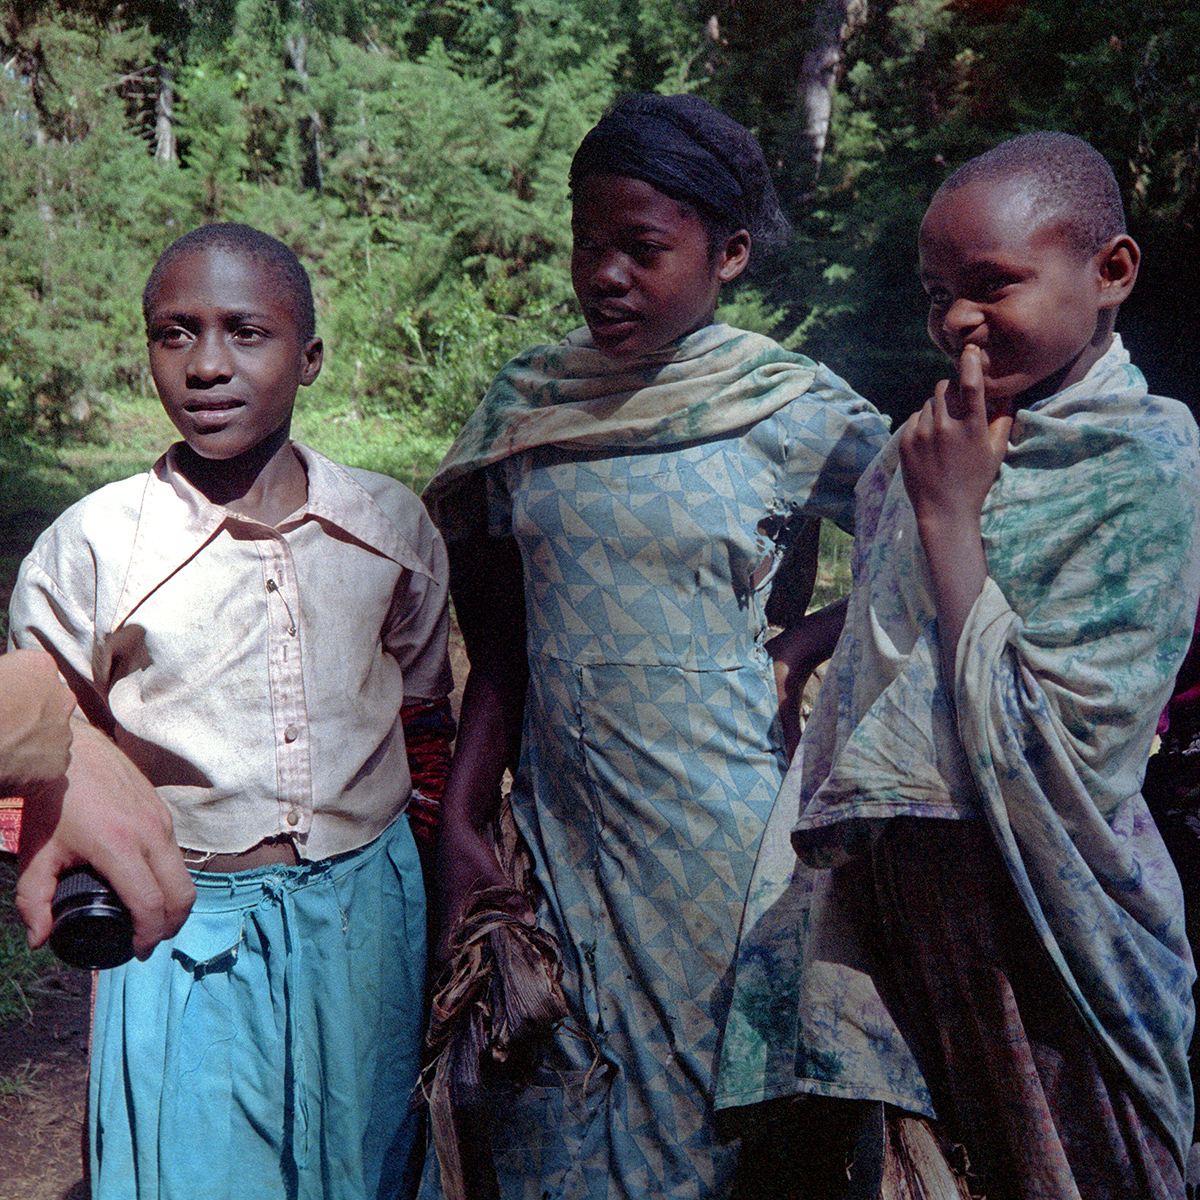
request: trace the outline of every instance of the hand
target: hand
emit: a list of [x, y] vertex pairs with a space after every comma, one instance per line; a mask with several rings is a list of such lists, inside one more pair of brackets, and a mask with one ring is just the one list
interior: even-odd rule
[[61, 680], [52, 657], [40, 649], [11, 650], [0, 656], [0, 794], [23, 795], [38, 785], [62, 777], [67, 770], [72, 739], [70, 716], [75, 707], [74, 696]]
[[941, 665], [944, 682], [953, 695], [956, 676], [957, 648], [971, 610], [984, 587], [988, 571], [981, 530], [982, 507], [1006, 453], [1013, 418], [1010, 406], [988, 418], [979, 348], [967, 346], [960, 355], [958, 384], [940, 381], [931, 400], [904, 425], [899, 442], [904, 483], [916, 514], [918, 531], [929, 567], [938, 619]]
[[934, 397], [907, 421], [901, 433], [900, 448], [903, 479], [919, 522], [932, 520], [954, 523], [963, 519], [978, 521], [985, 499], [1006, 453], [1013, 418], [1010, 406], [989, 416], [985, 399], [980, 351], [974, 346], [965, 346], [959, 359], [959, 381], [943, 380], [936, 385]]
[[132, 762], [103, 734], [78, 717], [74, 721], [75, 739], [66, 777], [27, 795], [22, 819], [16, 904], [33, 948], [45, 943], [51, 929], [51, 902], [59, 874], [71, 867], [88, 863], [107, 878], [131, 912], [136, 956], [144, 960], [161, 940], [173, 936], [183, 924], [195, 899], [195, 888], [174, 838], [172, 817], [154, 789]]
[[[450, 941], [459, 923], [476, 895], [490, 888], [512, 888], [512, 883], [503, 870], [492, 839], [469, 824], [453, 822], [442, 827], [434, 876], [437, 882], [435, 893], [435, 938], [433, 960], [439, 970], [450, 960]], [[536, 925], [536, 913], [514, 893], [511, 908], [528, 925]]]
[[814, 670], [831, 657], [845, 622], [848, 597], [843, 598], [815, 612], [806, 615], [766, 643], [766, 649], [773, 659], [785, 750], [789, 760], [793, 757], [802, 731], [800, 706], [805, 685]]

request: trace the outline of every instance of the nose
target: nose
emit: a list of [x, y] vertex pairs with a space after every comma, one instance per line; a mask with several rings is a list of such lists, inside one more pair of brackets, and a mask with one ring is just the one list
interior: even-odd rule
[[220, 382], [228, 379], [232, 373], [228, 344], [221, 329], [201, 330], [194, 341], [187, 365], [189, 379], [199, 384]]
[[983, 315], [979, 306], [967, 298], [959, 297], [952, 302], [942, 317], [943, 328], [951, 335], [963, 337], [983, 322]]
[[607, 250], [599, 256], [591, 273], [593, 288], [602, 295], [611, 295], [622, 294], [630, 289], [630, 279], [627, 256], [619, 250]]

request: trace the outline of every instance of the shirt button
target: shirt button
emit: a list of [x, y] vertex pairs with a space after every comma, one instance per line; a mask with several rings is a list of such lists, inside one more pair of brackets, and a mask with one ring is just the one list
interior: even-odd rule
[[299, 814], [294, 811], [288, 813], [286, 820], [289, 826], [296, 826], [299, 822]]
[[289, 724], [284, 731], [284, 741], [290, 744], [298, 738], [298, 730], [294, 724]]

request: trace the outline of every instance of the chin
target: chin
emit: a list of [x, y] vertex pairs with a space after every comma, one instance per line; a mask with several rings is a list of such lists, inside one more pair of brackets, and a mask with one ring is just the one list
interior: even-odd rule
[[248, 448], [239, 443], [231, 445], [217, 440], [192, 436], [184, 439], [189, 448], [197, 457], [213, 462], [221, 462], [236, 458], [245, 453]]
[[611, 359], [620, 360], [636, 357], [641, 351], [636, 345], [631, 346], [622, 341], [610, 342], [593, 334], [592, 339], [594, 347], [602, 354]]

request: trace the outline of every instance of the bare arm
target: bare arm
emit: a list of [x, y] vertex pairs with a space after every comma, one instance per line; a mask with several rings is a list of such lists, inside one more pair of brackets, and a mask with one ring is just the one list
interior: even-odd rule
[[478, 537], [450, 546], [452, 592], [456, 613], [471, 663], [464, 691], [457, 738], [443, 805], [443, 820], [437, 855], [438, 892], [435, 902], [439, 955], [444, 954], [446, 939], [474, 891], [506, 882], [487, 829], [497, 810], [504, 770], [517, 765], [528, 670], [526, 655], [523, 572], [518, 548], [512, 539]]
[[776, 680], [780, 701], [780, 715], [784, 733], [785, 749], [789, 758], [793, 756], [801, 735], [800, 708], [803, 689], [809, 677], [816, 668], [831, 657], [845, 621], [848, 597], [843, 598], [803, 617], [768, 642], [766, 648], [774, 660]]
[[130, 909], [134, 927], [134, 949], [139, 958], [145, 958], [159, 941], [176, 933], [186, 918], [195, 897], [195, 888], [174, 838], [171, 816], [151, 784], [111, 741], [77, 714], [72, 722], [74, 739], [66, 776], [27, 795], [22, 821], [16, 903], [33, 947], [44, 943], [51, 928], [50, 907], [58, 876], [72, 866], [89, 863], [107, 878]]
[[11, 650], [0, 656], [0, 794], [22, 796], [64, 775], [67, 769], [72, 738], [70, 718], [75, 706], [74, 696], [60, 679], [54, 659], [41, 649]]
[[903, 478], [916, 514], [918, 530], [930, 569], [937, 612], [943, 679], [953, 695], [957, 646], [967, 618], [986, 581], [988, 571], [981, 530], [982, 506], [1006, 453], [1012, 421], [1011, 408], [987, 417], [979, 349], [970, 345], [963, 350], [959, 364], [959, 381], [940, 381], [931, 400], [905, 423], [900, 443]]

